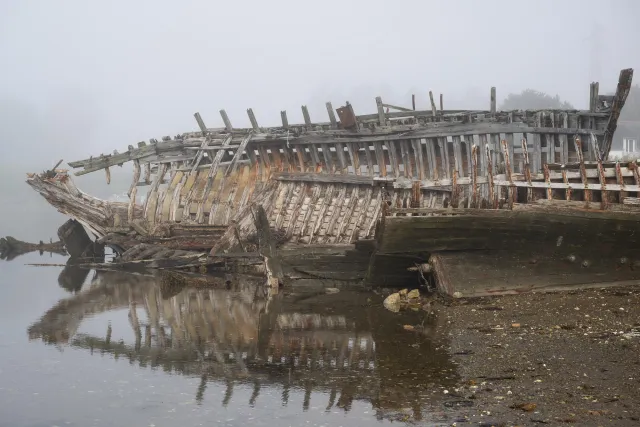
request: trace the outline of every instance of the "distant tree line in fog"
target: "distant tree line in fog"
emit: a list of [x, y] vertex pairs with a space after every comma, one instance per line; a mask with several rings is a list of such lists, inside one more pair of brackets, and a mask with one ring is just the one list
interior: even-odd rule
[[[543, 92], [532, 89], [524, 89], [521, 93], [515, 94], [513, 93], [508, 95], [499, 108], [504, 111], [511, 110], [529, 110], [552, 109], [573, 109], [575, 108], [571, 103], [561, 100], [558, 95], [552, 96]], [[631, 89], [620, 117], [620, 121], [640, 121], [640, 85], [634, 85]], [[614, 95], [612, 91], [609, 95]]]

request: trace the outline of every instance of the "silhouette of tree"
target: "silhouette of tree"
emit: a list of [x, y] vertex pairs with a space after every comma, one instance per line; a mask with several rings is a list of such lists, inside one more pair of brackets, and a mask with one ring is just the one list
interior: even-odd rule
[[574, 107], [569, 103], [560, 99], [558, 95], [554, 97], [551, 96], [542, 92], [531, 89], [527, 89], [518, 94], [509, 94], [500, 107], [501, 110], [530, 110], [553, 109], [574, 109]]

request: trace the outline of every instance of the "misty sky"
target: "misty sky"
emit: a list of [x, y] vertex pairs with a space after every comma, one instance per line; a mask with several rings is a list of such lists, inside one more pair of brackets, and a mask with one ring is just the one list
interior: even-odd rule
[[632, 0], [606, 1], [414, 1], [216, 1], [116, 1], [100, 2], [81, 0], [42, 1], [0, 0], [0, 126], [2, 133], [0, 164], [9, 161], [15, 145], [32, 147], [31, 155], [11, 160], [28, 164], [33, 171], [52, 166], [58, 159], [73, 160], [126, 147], [140, 140], [197, 129], [192, 113], [199, 110], [209, 127], [222, 125], [218, 110], [225, 108], [235, 126], [249, 126], [245, 108], [252, 107], [261, 125], [279, 124], [281, 110], [288, 110], [289, 122], [302, 122], [301, 104], [309, 105], [312, 120], [327, 121], [324, 103], [331, 100], [336, 108], [349, 99], [359, 114], [375, 112], [375, 96], [380, 95], [385, 101], [410, 106], [410, 93], [416, 93], [419, 107], [427, 107], [429, 89], [444, 93], [445, 108], [488, 108], [490, 86], [496, 85], [499, 99], [528, 87], [559, 95], [581, 109], [586, 107], [590, 80], [600, 80], [602, 92], [614, 88], [620, 68], [640, 68], [639, 27], [640, 3]]

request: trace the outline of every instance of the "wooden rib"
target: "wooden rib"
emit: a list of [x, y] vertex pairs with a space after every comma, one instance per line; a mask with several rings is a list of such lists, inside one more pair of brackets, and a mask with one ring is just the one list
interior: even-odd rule
[[342, 184], [335, 202], [333, 205], [334, 209], [329, 219], [327, 227], [324, 236], [325, 236], [324, 243], [330, 243], [331, 233], [339, 217], [346, 194], [347, 188], [347, 184]]
[[284, 110], [280, 112], [281, 116], [282, 126], [284, 129], [288, 129], [289, 127], [289, 125], [286, 111]]
[[225, 128], [227, 132], [231, 132], [233, 129], [232, 125], [226, 112], [223, 108], [219, 112], [222, 118], [225, 125]]
[[420, 180], [425, 179], [426, 175], [424, 168], [424, 164], [422, 152], [420, 139], [410, 139], [411, 143], [416, 172], [416, 177]]
[[287, 229], [287, 233], [286, 234], [288, 239], [291, 239], [295, 232], [296, 226], [299, 219], [301, 209], [304, 204], [304, 201], [306, 198], [307, 193], [309, 184], [305, 183], [296, 183], [296, 185], [299, 190], [297, 199], [294, 205]]
[[379, 96], [375, 98], [377, 106], [378, 116], [378, 122], [380, 126], [384, 126], [386, 121], [385, 118], [384, 108], [381, 97]]
[[478, 149], [478, 146], [474, 144], [471, 150], [471, 156], [472, 164], [471, 168], [472, 188], [471, 205], [475, 208], [479, 208], [478, 197], [478, 182], [477, 178], [478, 168], [478, 157], [477, 153]]
[[[529, 157], [527, 140], [523, 137], [521, 144], [523, 152], [524, 162], [524, 170], [525, 178], [530, 185], [531, 183], [531, 179], [530, 162]], [[529, 188], [527, 191], [527, 202], [531, 202], [533, 197], [533, 189]]]
[[230, 175], [228, 175], [231, 165], [227, 169], [226, 179], [231, 187], [227, 199], [226, 204], [226, 208], [224, 216], [223, 223], [225, 225], [229, 224], [230, 219], [233, 214], [235, 206], [234, 204], [237, 194], [240, 183], [244, 177], [244, 170], [235, 171]]
[[276, 201], [275, 208], [277, 211], [276, 217], [273, 223], [276, 229], [281, 228], [286, 212], [287, 207], [289, 204], [294, 190], [296, 186], [296, 183], [289, 182], [291, 183], [285, 183], [286, 187], [284, 198], [281, 200]]
[[239, 161], [242, 155], [246, 150], [247, 145], [253, 136], [253, 134], [251, 131], [241, 142], [235, 152], [230, 165], [227, 169], [225, 175], [228, 176], [236, 172]]
[[352, 188], [352, 190], [347, 207], [336, 233], [336, 238], [335, 243], [339, 243], [343, 240], [341, 238], [345, 231], [352, 217], [354, 211], [359, 199], [359, 187], [355, 185]]
[[271, 156], [273, 159], [273, 163], [275, 168], [278, 172], [282, 172], [284, 170], [283, 165], [283, 161], [282, 156], [280, 152], [280, 149], [277, 145], [276, 147], [272, 147], [270, 148]]
[[413, 169], [411, 160], [410, 155], [410, 140], [400, 141], [401, 147], [401, 154], [403, 163], [404, 171], [404, 176], [409, 179], [413, 178]]
[[158, 190], [161, 183], [168, 169], [167, 163], [162, 163], [159, 167], [158, 171], [153, 181], [152, 186], [145, 201], [144, 208], [144, 216], [149, 222], [154, 223], [158, 200]]
[[283, 147], [282, 156], [284, 170], [285, 170], [289, 172], [295, 172], [296, 167], [295, 164], [295, 160], [293, 154], [293, 148], [292, 148], [285, 146]]
[[172, 176], [168, 186], [164, 194], [163, 198], [162, 207], [158, 215], [158, 222], [169, 221], [170, 219], [170, 214], [171, 204], [175, 190], [177, 186], [182, 180], [184, 176], [184, 172], [178, 170], [179, 162], [176, 162], [172, 168]]
[[435, 153], [435, 149], [434, 145], [438, 142], [435, 138], [425, 139], [426, 143], [427, 160], [429, 165], [431, 179], [438, 181], [437, 180], [439, 179], [438, 174], [438, 170], [437, 159]]
[[325, 143], [324, 142], [321, 146], [324, 160], [326, 167], [328, 173], [333, 173], [334, 170], [333, 163], [331, 156], [331, 153], [329, 145]]
[[259, 126], [254, 113], [252, 109], [250, 107], [248, 110], [247, 108], [247, 113], [252, 126], [253, 130], [257, 132], [259, 131]]
[[[547, 142], [547, 163], [556, 163], [556, 135], [551, 133], [545, 135]], [[555, 113], [550, 111], [551, 128], [555, 128], [556, 126]]]
[[312, 125], [312, 124], [309, 113], [307, 108], [308, 107], [304, 105], [302, 106], [301, 107], [303, 116], [305, 124], [307, 127], [311, 127]]
[[313, 193], [310, 199], [307, 210], [305, 213], [300, 229], [300, 233], [297, 240], [299, 241], [305, 236], [305, 232], [308, 226], [309, 221], [313, 213], [316, 204], [321, 192], [322, 186], [320, 185], [315, 185], [314, 187]]
[[433, 92], [431, 91], [429, 91], [429, 95], [432, 113], [432, 117], [436, 117], [437, 113], [436, 105], [434, 99]]
[[562, 171], [562, 175], [563, 181], [564, 183], [567, 187], [565, 191], [566, 200], [571, 200], [571, 187], [570, 187], [566, 169], [563, 169]]
[[144, 164], [144, 182], [148, 185], [150, 185], [151, 181], [151, 177], [150, 179], [151, 173], [151, 164], [148, 162]]
[[326, 108], [328, 113], [331, 125], [331, 128], [335, 129], [336, 127], [337, 129], [337, 123], [334, 110], [333, 109], [331, 102], [327, 102], [326, 104]]
[[628, 192], [625, 191], [625, 186], [624, 177], [622, 173], [621, 168], [619, 161], [616, 161], [615, 167], [616, 177], [616, 181], [618, 185], [622, 188], [619, 195], [619, 202], [622, 203], [625, 198], [628, 197]]
[[585, 189], [584, 192], [584, 200], [587, 207], [588, 207], [591, 200], [591, 192], [588, 188], [588, 180], [585, 167], [584, 165], [584, 161], [582, 149], [582, 144], [581, 140], [579, 136], [575, 136], [574, 140], [574, 144], [576, 149], [576, 153], [578, 158], [578, 163], [580, 164], [580, 168], [581, 178]]
[[[193, 162], [191, 170], [191, 173], [195, 173], [203, 157], [208, 145], [210, 141], [210, 137], [206, 137], [202, 142], [197, 153], [196, 157]], [[145, 180], [146, 182], [146, 177]]]
[[370, 176], [374, 176], [374, 171], [372, 157], [369, 147], [369, 143], [365, 142], [361, 143], [363, 149], [364, 149], [366, 161], [367, 161], [368, 175]]
[[380, 176], [385, 177], [387, 176], [386, 163], [382, 146], [382, 142], [374, 142], [374, 147], [376, 158], [376, 163], [377, 163]]
[[128, 192], [128, 196], [131, 197], [131, 195], [136, 187], [140, 179], [141, 172], [140, 163], [138, 159], [133, 160], [133, 165], [134, 171], [132, 183]]
[[387, 141], [387, 146], [389, 154], [390, 163], [394, 174], [397, 179], [400, 175], [399, 161], [398, 159], [397, 146], [395, 141]]
[[608, 206], [609, 199], [609, 195], [607, 191], [606, 176], [604, 167], [602, 161], [601, 152], [598, 145], [597, 138], [594, 134], [590, 134], [590, 141], [593, 153], [596, 158], [598, 171], [598, 176], [601, 187], [601, 209], [606, 210]]
[[263, 145], [258, 145], [257, 148], [260, 156], [260, 160], [263, 166], [263, 174], [262, 179], [265, 180], [269, 179], [271, 175], [271, 164], [267, 150]]
[[335, 186], [331, 183], [326, 189], [324, 195], [322, 203], [319, 208], [317, 216], [315, 221], [310, 227], [309, 244], [311, 244], [313, 240], [314, 235], [318, 233], [323, 222], [326, 210], [331, 203]]
[[[201, 200], [198, 204], [196, 216], [196, 223], [204, 223], [204, 205], [218, 173], [219, 166], [221, 161], [224, 156], [226, 149], [230, 144], [232, 139], [231, 134], [225, 138], [222, 144], [222, 148], [218, 150], [211, 164], [206, 176], [206, 183], [203, 191]], [[217, 207], [221, 192], [222, 189], [226, 180], [225, 174], [223, 174], [221, 178], [221, 184], [220, 189], [212, 203], [211, 212], [213, 212]]]
[[509, 208], [513, 210], [513, 205], [515, 201], [516, 195], [516, 190], [513, 184], [512, 168], [510, 159], [509, 150], [506, 139], [501, 142], [503, 151], [503, 155], [505, 160], [505, 170], [506, 174], [509, 184], [507, 187], [508, 193], [508, 198]]
[[461, 139], [459, 136], [455, 136], [451, 139], [453, 139], [453, 151], [454, 157], [455, 169], [458, 173], [458, 178], [464, 175], [462, 163], [461, 143]]
[[300, 170], [301, 174], [302, 173], [306, 172], [306, 167], [307, 163], [305, 159], [305, 147], [303, 146], [299, 146], [295, 148]]
[[207, 129], [201, 116], [199, 112], [195, 112], [194, 116], [201, 131], [204, 136], [207, 132]]
[[335, 145], [336, 153], [336, 157], [337, 157], [340, 171], [341, 175], [347, 173], [347, 164], [345, 155], [344, 150], [344, 145], [340, 143], [336, 143]]
[[315, 145], [311, 145], [309, 148], [313, 165], [313, 171], [316, 171], [323, 170], [322, 165], [322, 163], [319, 156], [318, 147]]
[[487, 175], [489, 183], [488, 188], [488, 197], [490, 202], [488, 205], [494, 209], [498, 208], [494, 186], [493, 167], [491, 151], [489, 145], [485, 145], [485, 152], [487, 160]]
[[[464, 136], [462, 136], [461, 139], [461, 143], [465, 145], [465, 149], [467, 156], [467, 175], [465, 176], [470, 176], [472, 172], [471, 171], [472, 164], [471, 157], [472, 152], [471, 149], [471, 141]], [[513, 160], [513, 155], [511, 150], [510, 153], [511, 157]], [[511, 145], [511, 149], [512, 151], [512, 147]]]
[[[166, 197], [169, 192], [169, 188], [174, 179], [177, 172], [178, 162], [173, 162], [171, 163], [165, 163], [167, 170], [169, 173], [168, 183], [167, 187], [161, 190], [158, 190], [158, 198], [155, 210], [156, 211], [151, 213], [153, 216], [152, 222], [158, 223], [163, 222], [163, 218], [162, 214], [164, 210]], [[162, 178], [160, 182], [161, 184], [166, 181]]]
[[137, 193], [137, 187], [134, 186], [130, 191], [129, 195], [130, 201], [129, 199], [128, 212], [128, 223], [130, 224], [134, 221], [135, 205], [135, 201]]
[[382, 190], [378, 190], [378, 194], [375, 201], [375, 207], [370, 221], [365, 234], [363, 237], [365, 239], [372, 237], [372, 232], [377, 222], [381, 212], [383, 203], [385, 203], [382, 196], [383, 194]]
[[[250, 167], [248, 180], [245, 184], [240, 201], [238, 207], [234, 212], [231, 220], [235, 221], [243, 210], [252, 196], [258, 181], [258, 173], [259, 169], [257, 164]], [[213, 224], [212, 223], [213, 218], [209, 217], [209, 224]]]
[[449, 179], [451, 178], [450, 171], [450, 165], [448, 149], [448, 144], [446, 138], [440, 137], [437, 138], [439, 146], [442, 159], [443, 167], [443, 171], [446, 178]]
[[366, 189], [364, 200], [363, 198], [360, 211], [358, 214], [352, 230], [349, 237], [349, 244], [354, 242], [363, 220], [365, 219], [371, 202], [372, 192], [373, 190], [371, 186]]
[[187, 177], [186, 175], [178, 184], [175, 189], [172, 196], [170, 206], [170, 216], [169, 214], [170, 221], [175, 222], [180, 220], [182, 218], [176, 218], [178, 217], [177, 213], [179, 209], [182, 190], [186, 181]]
[[496, 106], [496, 87], [492, 87], [491, 89], [490, 100], [490, 112], [493, 114], [495, 114], [497, 109]]
[[263, 176], [265, 175], [261, 159], [259, 159], [255, 152], [255, 148], [251, 145], [252, 146], [248, 146], [245, 151], [250, 160], [251, 167], [256, 169], [256, 176], [260, 178], [260, 180], [264, 180]]
[[354, 173], [359, 176], [361, 175], [360, 163], [359, 154], [359, 147], [357, 143], [346, 143], [347, 148], [349, 156], [351, 160], [351, 163], [354, 169]]
[[[561, 157], [560, 162], [562, 163], [566, 163], [569, 161], [568, 154], [568, 138], [566, 134], [560, 134], [559, 136]], [[568, 128], [568, 113], [562, 111], [561, 116], [561, 122], [562, 120], [561, 127], [564, 128]]]

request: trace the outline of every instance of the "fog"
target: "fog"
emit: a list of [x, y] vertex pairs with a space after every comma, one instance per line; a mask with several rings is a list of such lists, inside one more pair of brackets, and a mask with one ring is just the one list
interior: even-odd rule
[[[302, 121], [301, 105], [308, 105], [313, 121], [327, 121], [325, 102], [330, 101], [337, 107], [350, 100], [358, 114], [375, 112], [375, 96], [381, 96], [385, 102], [409, 106], [412, 93], [417, 95], [418, 108], [428, 107], [428, 90], [444, 94], [445, 108], [488, 108], [490, 86], [496, 86], [499, 102], [510, 93], [530, 88], [558, 96], [579, 108], [587, 108], [590, 81], [599, 80], [601, 94], [614, 89], [620, 68], [640, 68], [639, 27], [640, 4], [632, 0], [596, 1], [412, 1], [394, 2], [374, 0], [305, 2], [295, 1], [124, 1], [94, 2], [67, 0], [63, 2], [0, 0], [0, 164], [2, 168], [1, 189], [5, 207], [0, 215], [0, 235], [9, 234], [7, 221], [49, 217], [52, 222], [38, 232], [54, 235], [60, 218], [24, 183], [24, 172], [36, 172], [53, 166], [61, 157], [67, 161], [124, 149], [131, 143], [197, 129], [193, 113], [198, 110], [210, 128], [223, 125], [218, 110], [225, 108], [234, 126], [249, 126], [246, 109], [252, 107], [261, 126], [279, 124], [281, 110], [287, 110], [290, 123]], [[104, 174], [80, 180], [78, 185], [94, 192], [104, 184]], [[32, 204], [18, 213], [11, 205]], [[37, 231], [26, 230], [34, 239]]]

